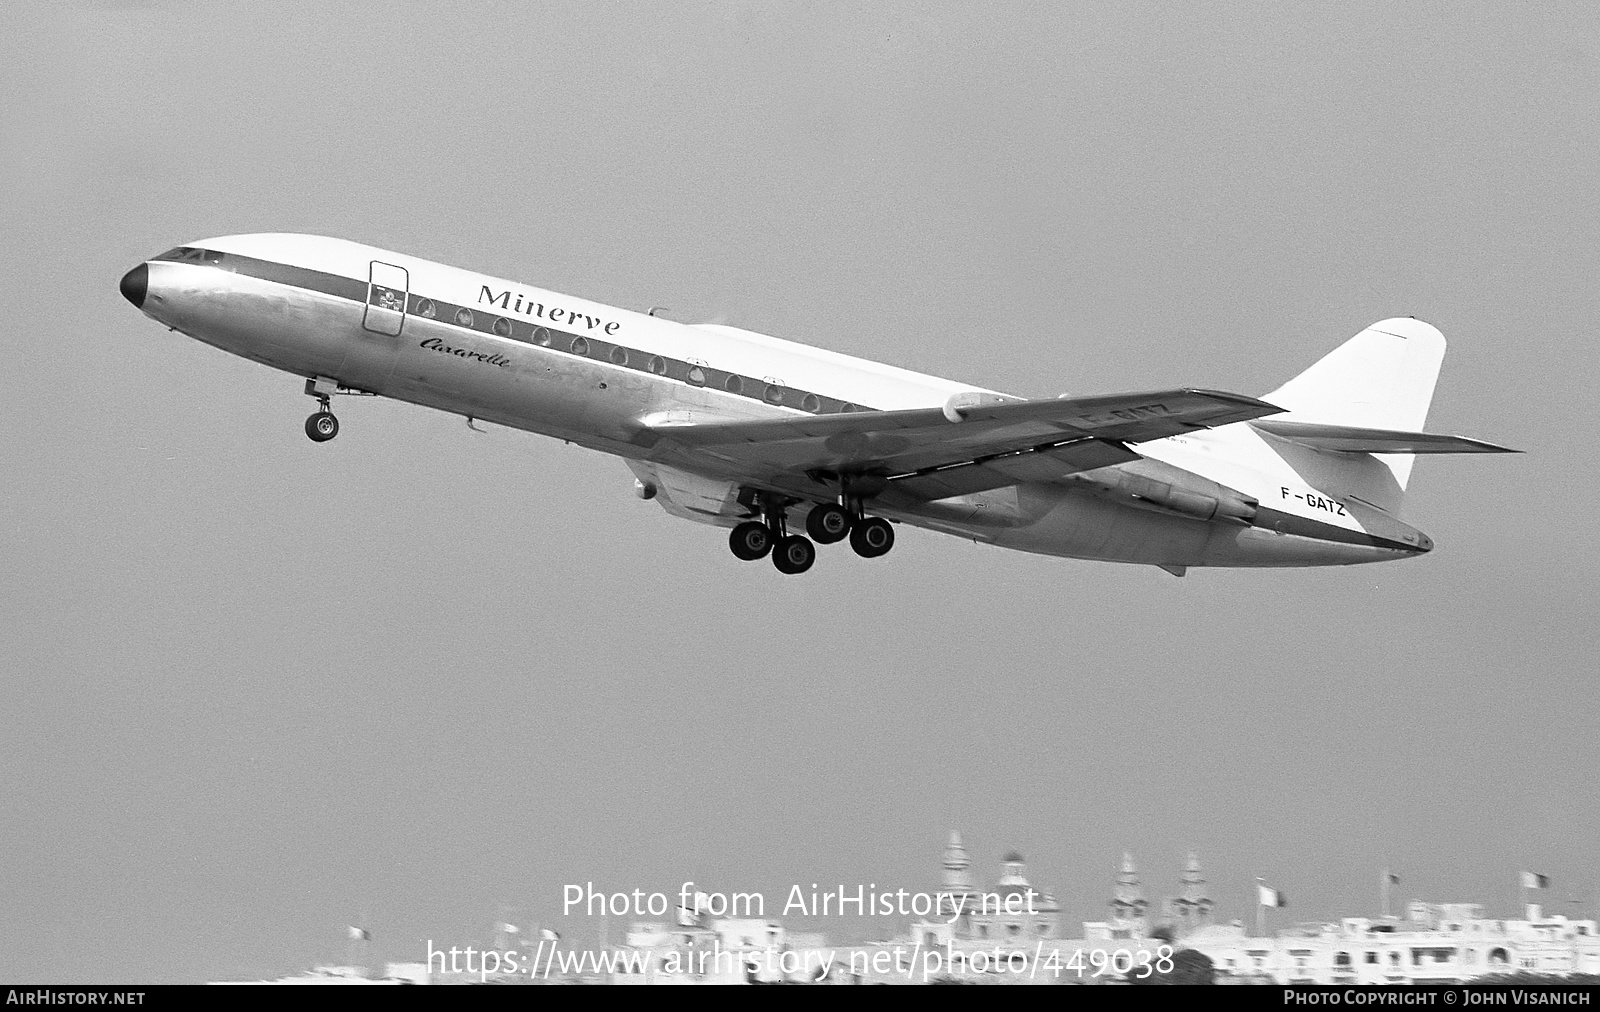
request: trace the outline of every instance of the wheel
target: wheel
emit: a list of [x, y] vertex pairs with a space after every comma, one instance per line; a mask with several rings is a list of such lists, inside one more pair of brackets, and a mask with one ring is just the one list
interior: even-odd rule
[[744, 561], [754, 561], [768, 554], [772, 547], [772, 536], [768, 526], [756, 521], [749, 521], [737, 525], [730, 534], [729, 543], [731, 550], [736, 557]]
[[305, 425], [305, 430], [308, 437], [316, 442], [324, 442], [332, 439], [337, 435], [339, 426], [336, 417], [328, 411], [320, 411], [307, 418]]
[[819, 544], [832, 544], [844, 539], [850, 531], [851, 521], [849, 513], [836, 503], [824, 503], [813, 507], [806, 519], [806, 530], [811, 539]]
[[894, 533], [889, 521], [874, 516], [853, 526], [850, 533], [851, 548], [859, 555], [865, 558], [874, 558], [887, 554], [894, 545]]
[[815, 548], [808, 538], [798, 535], [794, 535], [782, 539], [773, 546], [773, 561], [776, 568], [782, 573], [790, 575], [801, 573], [811, 568], [815, 558]]

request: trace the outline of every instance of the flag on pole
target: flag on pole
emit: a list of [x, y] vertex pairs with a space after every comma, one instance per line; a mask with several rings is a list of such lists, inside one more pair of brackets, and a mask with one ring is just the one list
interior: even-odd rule
[[1521, 884], [1522, 888], [1543, 890], [1549, 887], [1550, 880], [1548, 876], [1526, 871], [1521, 872]]
[[1287, 906], [1287, 899], [1286, 894], [1279, 890], [1263, 885], [1258, 885], [1258, 900], [1260, 907], [1283, 908]]
[[351, 941], [366, 941], [371, 939], [371, 935], [369, 931], [363, 928], [352, 926], [348, 926], [348, 936]]

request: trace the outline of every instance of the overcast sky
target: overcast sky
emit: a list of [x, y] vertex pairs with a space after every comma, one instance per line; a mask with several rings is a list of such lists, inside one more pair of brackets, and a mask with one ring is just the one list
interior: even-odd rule
[[[0, 290], [12, 313], [0, 336], [0, 980], [135, 982], [269, 975], [343, 959], [345, 925], [364, 921], [376, 960], [423, 960], [425, 943], [483, 940], [504, 905], [583, 944], [601, 937], [598, 920], [560, 916], [561, 887], [759, 889], [775, 906], [794, 882], [933, 888], [948, 830], [963, 831], [986, 883], [1015, 846], [1073, 924], [1102, 917], [1122, 850], [1133, 851], [1153, 901], [1174, 891], [1185, 851], [1199, 852], [1224, 919], [1250, 919], [1258, 874], [1292, 898], [1277, 922], [1375, 914], [1384, 864], [1403, 877], [1395, 900], [1475, 901], [1510, 916], [1520, 868], [1551, 876], [1550, 909], [1597, 904], [1596, 471], [1592, 426], [1600, 233], [1600, 16], [1592, 5], [1381, 5], [1297, 14], [1281, 6], [712, 4], [437, 7], [390, 2], [363, 6], [46, 4], [8, 12], [8, 58], [0, 64]], [[622, 462], [557, 442], [380, 399], [342, 402], [337, 441], [308, 442], [302, 382], [168, 332], [121, 300], [116, 279], [138, 261], [187, 240], [254, 231], [304, 231], [350, 238], [638, 310], [651, 305], [1033, 397], [1189, 385], [1265, 393], [1374, 320], [1416, 314], [1450, 339], [1429, 428], [1520, 446], [1526, 456], [1425, 459], [1414, 472], [1407, 516], [1439, 545], [1418, 561], [1331, 570], [1189, 572], [1030, 557], [903, 527], [893, 555], [871, 562], [834, 547], [801, 579], [733, 560], [721, 530], [683, 522], [634, 497]], [[819, 925], [846, 939], [894, 925], [850, 919]]]

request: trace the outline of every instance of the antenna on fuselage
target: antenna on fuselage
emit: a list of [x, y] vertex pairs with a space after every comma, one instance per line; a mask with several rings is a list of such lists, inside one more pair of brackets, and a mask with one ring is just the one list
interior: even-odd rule
[[658, 311], [666, 311], [671, 307], [657, 306], [651, 306], [647, 312], [647, 316], [654, 317], [657, 315]]
[[481, 429], [475, 426], [474, 422], [475, 420], [473, 416], [467, 416], [466, 420], [468, 428], [475, 432], [486, 434], [487, 430]]

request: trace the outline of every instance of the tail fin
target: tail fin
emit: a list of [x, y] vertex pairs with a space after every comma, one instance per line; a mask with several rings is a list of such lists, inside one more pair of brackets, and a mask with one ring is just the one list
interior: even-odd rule
[[[1327, 424], [1347, 427], [1420, 432], [1423, 428], [1446, 347], [1441, 331], [1414, 318], [1393, 318], [1371, 325], [1263, 399], [1285, 408], [1286, 414], [1274, 416], [1274, 420]], [[1392, 473], [1401, 491], [1405, 488], [1415, 456], [1405, 453], [1377, 457]]]

